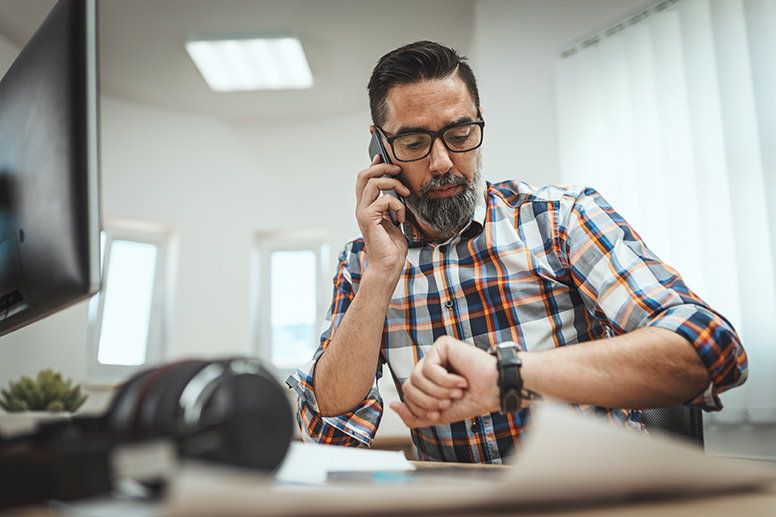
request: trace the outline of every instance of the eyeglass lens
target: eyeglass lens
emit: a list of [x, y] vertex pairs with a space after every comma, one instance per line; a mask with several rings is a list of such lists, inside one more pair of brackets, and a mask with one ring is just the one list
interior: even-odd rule
[[[392, 142], [395, 156], [398, 160], [410, 161], [423, 158], [429, 153], [433, 137], [425, 133], [415, 133], [400, 136]], [[480, 145], [482, 133], [479, 124], [467, 124], [447, 129], [441, 136], [447, 148], [453, 152], [465, 152], [474, 149]]]

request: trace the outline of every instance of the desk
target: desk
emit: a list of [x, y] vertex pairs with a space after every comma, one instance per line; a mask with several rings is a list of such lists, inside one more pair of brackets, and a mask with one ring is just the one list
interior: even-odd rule
[[[773, 517], [776, 513], [776, 484], [763, 490], [739, 492], [719, 495], [665, 499], [654, 501], [593, 501], [584, 503], [560, 504], [527, 507], [518, 505], [485, 508], [469, 507], [443, 511], [433, 510], [382, 513], [375, 507], [357, 515], [398, 515], [410, 517], [434, 516], [457, 517], [474, 517], [478, 516], [501, 517], [519, 516], [524, 517], [620, 517], [688, 517], [692, 516], [715, 517]], [[161, 517], [167, 515], [190, 515], [188, 508], [166, 501], [156, 504], [102, 500], [72, 503], [62, 508], [51, 506], [33, 506], [0, 512], [1, 517]], [[510, 467], [415, 463], [418, 469], [431, 471], [436, 470], [459, 470], [466, 476], [483, 472], [510, 468]], [[199, 514], [218, 516], [249, 516], [251, 512], [239, 511], [245, 502], [237, 500], [233, 506], [225, 502], [219, 511], [209, 512], [204, 507]], [[339, 504], [349, 504], [354, 500], [352, 491], [341, 491], [334, 499], [326, 496], [327, 504], [339, 498]], [[337, 515], [334, 507], [318, 507], [318, 511], [303, 515]], [[257, 509], [256, 514], [267, 515], [267, 510], [274, 502], [269, 498], [263, 500], [262, 508]], [[391, 493], [398, 493], [392, 488]]]

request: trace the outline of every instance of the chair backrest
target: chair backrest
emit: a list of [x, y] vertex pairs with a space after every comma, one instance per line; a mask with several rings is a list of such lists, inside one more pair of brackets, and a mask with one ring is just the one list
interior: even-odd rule
[[692, 408], [682, 405], [677, 405], [669, 407], [642, 410], [642, 421], [650, 435], [659, 439], [683, 439], [704, 449], [702, 411], [697, 408]]

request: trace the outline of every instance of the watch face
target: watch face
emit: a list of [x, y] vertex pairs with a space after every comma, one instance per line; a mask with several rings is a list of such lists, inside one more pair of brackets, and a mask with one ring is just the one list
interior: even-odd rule
[[496, 355], [499, 349], [505, 349], [512, 348], [519, 349], [516, 343], [512, 342], [502, 342], [504, 343], [495, 344], [491, 345], [488, 351], [492, 355]]

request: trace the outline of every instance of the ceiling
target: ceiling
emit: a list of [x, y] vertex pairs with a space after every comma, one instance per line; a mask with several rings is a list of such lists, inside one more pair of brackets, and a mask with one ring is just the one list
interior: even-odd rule
[[[441, 41], [467, 54], [471, 45], [475, 0], [99, 0], [100, 74], [102, 92], [113, 97], [171, 110], [227, 119], [257, 122], [328, 118], [367, 110], [366, 83], [376, 60], [386, 52], [405, 43], [420, 39]], [[211, 92], [185, 51], [184, 43], [192, 35], [245, 30], [289, 30], [300, 38], [314, 76], [315, 86], [309, 90], [221, 93]], [[34, 32], [56, 0], [0, 0], [0, 34], [20, 49]]]

